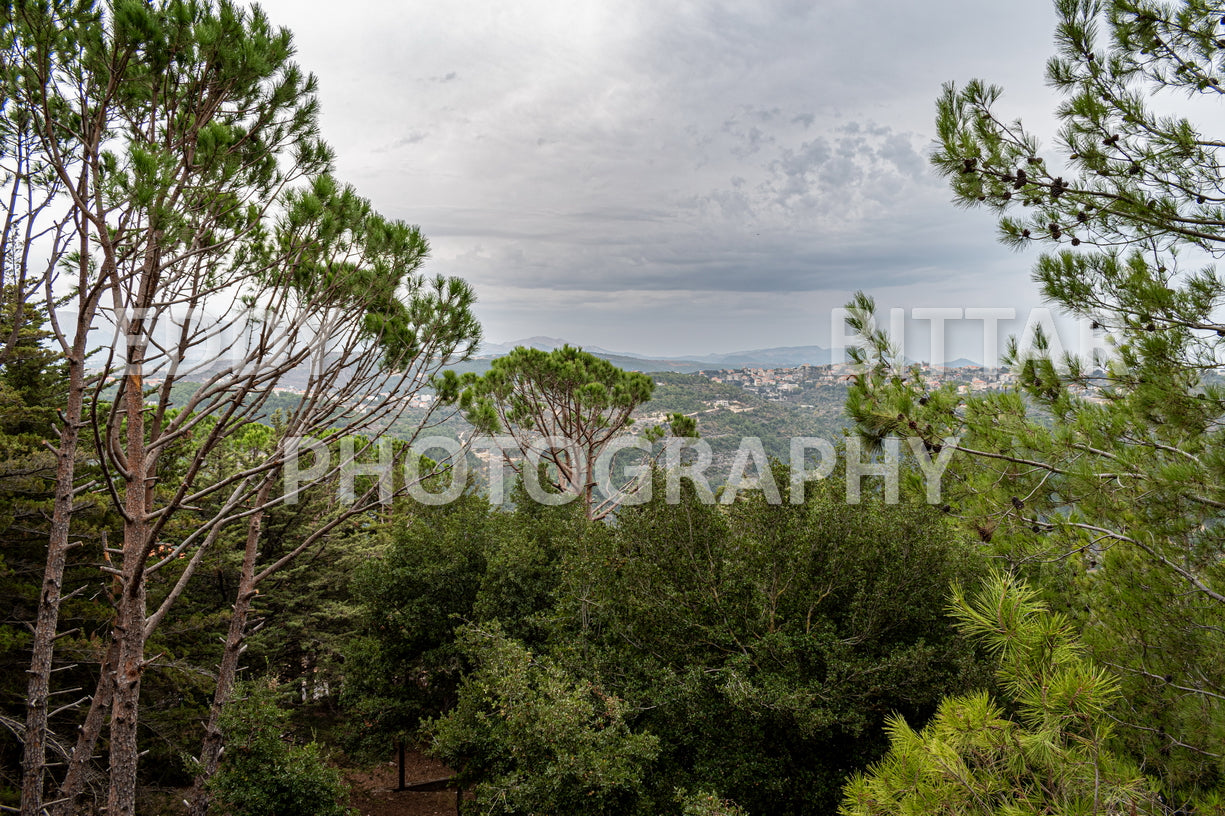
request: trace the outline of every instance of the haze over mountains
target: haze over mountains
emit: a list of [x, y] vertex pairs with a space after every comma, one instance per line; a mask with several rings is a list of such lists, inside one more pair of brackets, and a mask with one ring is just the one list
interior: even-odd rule
[[[683, 357], [651, 356], [605, 349], [597, 346], [588, 346], [571, 342], [570, 345], [579, 346], [590, 353], [608, 360], [624, 369], [645, 372], [668, 371], [686, 373], [712, 369], [769, 368], [787, 368], [805, 365], [830, 365], [834, 356], [830, 349], [816, 345], [757, 349], [718, 354], [692, 355]], [[568, 341], [554, 337], [536, 336], [506, 343], [483, 343], [477, 353], [477, 358], [486, 360], [506, 355], [517, 346], [524, 346], [549, 351], [565, 345]], [[977, 366], [975, 362], [962, 358], [945, 363], [947, 367]], [[839, 354], [839, 363], [844, 356]]]
[[[831, 362], [831, 350], [818, 346], [784, 347], [682, 357], [650, 356], [627, 352], [616, 351], [570, 342], [588, 352], [609, 360], [624, 369], [647, 372], [662, 371], [689, 372], [717, 368], [771, 368], [800, 366], [805, 364], [826, 365]], [[508, 343], [484, 343], [478, 351], [478, 356], [490, 358], [503, 356], [519, 345], [550, 351], [565, 344], [569, 341], [557, 338], [537, 336]]]

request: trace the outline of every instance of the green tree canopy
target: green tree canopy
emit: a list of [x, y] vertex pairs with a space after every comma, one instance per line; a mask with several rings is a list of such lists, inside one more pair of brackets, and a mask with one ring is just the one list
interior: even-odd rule
[[439, 396], [458, 403], [477, 432], [491, 436], [508, 434], [526, 461], [511, 463], [522, 474], [525, 462], [531, 479], [541, 463], [548, 465], [547, 474], [555, 491], [582, 499], [589, 518], [606, 516], [613, 506], [596, 502], [596, 462], [611, 442], [632, 424], [633, 409], [649, 400], [655, 384], [647, 374], [625, 371], [605, 360], [568, 345], [550, 352], [521, 346], [493, 362], [486, 375], [466, 374], [462, 378], [449, 371], [438, 381]]
[[[0, 174], [11, 209], [0, 233], [0, 274], [19, 288], [18, 307], [41, 285], [41, 299], [76, 313], [51, 325], [69, 372], [59, 417], [49, 543], [31, 649], [24, 739], [22, 814], [43, 812], [53, 680], [66, 556], [79, 529], [80, 460], [96, 463], [99, 487], [90, 498], [114, 509], [120, 520], [102, 569], [116, 582], [113, 649], [106, 649], [99, 681], [50, 810], [74, 813], [107, 718], [108, 813], [134, 813], [138, 772], [141, 681], [154, 664], [145, 646], [225, 527], [246, 526], [246, 554], [218, 679], [213, 720], [231, 688], [251, 600], [261, 582], [380, 496], [364, 493], [365, 506], [316, 518], [317, 526], [271, 564], [257, 561], [263, 511], [284, 497], [272, 491], [297, 451], [297, 438], [382, 431], [407, 412], [409, 399], [445, 364], [466, 356], [479, 336], [466, 283], [419, 273], [428, 248], [418, 228], [381, 217], [363, 198], [331, 177], [332, 151], [319, 137], [315, 79], [294, 64], [292, 38], [259, 10], [226, 0], [6, 2], [0, 17]], [[295, 374], [302, 393], [251, 462], [226, 456], [227, 441], [270, 419], [266, 400]], [[201, 770], [212, 772], [220, 732], [210, 727]], [[113, 340], [87, 361], [99, 330], [113, 330]], [[17, 348], [10, 330], [1, 357]]]
[[460, 778], [473, 783], [478, 807], [487, 814], [541, 813], [576, 813], [609, 814], [633, 812], [650, 763], [658, 749], [657, 737], [631, 731], [626, 722], [627, 704], [585, 678], [574, 676], [549, 656], [537, 655], [512, 638], [508, 638], [496, 622], [486, 626], [470, 626], [461, 631], [458, 645], [476, 664], [476, 669], [465, 678], [456, 708], [431, 725], [434, 751], [453, 761], [460, 760]]
[[[1097, 660], [1119, 672], [1125, 701], [1117, 738], [1176, 790], [1210, 786], [1222, 779], [1225, 683], [1225, 568], [1219, 556], [1225, 544], [1225, 391], [1215, 370], [1225, 359], [1225, 283], [1208, 261], [1225, 251], [1225, 181], [1219, 137], [1204, 128], [1219, 111], [1225, 35], [1222, 4], [1197, 0], [1058, 0], [1057, 54], [1047, 65], [1048, 82], [1061, 94], [1056, 144], [1045, 149], [1030, 131], [996, 111], [1002, 91], [981, 81], [947, 86], [938, 103], [935, 167], [948, 178], [959, 206], [986, 207], [999, 215], [1001, 237], [1011, 247], [1043, 246], [1033, 274], [1047, 300], [1109, 334], [1117, 350], [1109, 360], [1054, 356], [1052, 339], [1039, 336], [1030, 350], [1011, 343], [1004, 360], [1020, 378], [1014, 391], [970, 396], [928, 383], [917, 369], [907, 370], [872, 319], [873, 301], [861, 293], [850, 306], [850, 321], [865, 343], [852, 353], [861, 367], [846, 403], [861, 435], [874, 443], [891, 434], [919, 438], [933, 451], [955, 436], [957, 450], [944, 481], [947, 513], [962, 520], [987, 548], [1041, 581], [1054, 603], [1086, 627], [1084, 637]], [[1202, 111], [1201, 120], [1169, 112], [1174, 95], [1190, 97], [1178, 109]]]
[[[848, 506], [842, 486], [832, 479], [808, 486], [804, 504], [773, 504], [755, 490], [728, 506], [702, 504], [687, 481], [678, 504], [669, 503], [660, 484], [650, 503], [624, 509], [604, 546], [597, 545], [568, 572], [570, 600], [589, 646], [579, 659], [593, 663], [603, 683], [641, 710], [633, 721], [661, 738], [663, 747], [654, 779], [660, 787], [711, 788], [753, 814], [815, 814], [835, 808], [844, 776], [881, 755], [883, 715], [898, 710], [920, 720], [930, 715], [943, 695], [971, 687], [985, 678], [972, 647], [951, 628], [942, 611], [950, 582], [975, 578], [981, 565], [933, 509], [922, 503], [886, 504], [879, 495]], [[777, 466], [772, 477], [785, 485], [786, 471]]]
[[278, 691], [274, 682], [258, 681], [242, 685], [232, 705], [228, 706], [220, 724], [228, 738], [227, 751], [220, 769], [209, 784], [219, 806], [233, 816], [353, 816], [356, 812], [343, 804], [348, 792], [337, 769], [327, 766], [321, 747], [313, 742], [295, 744], [289, 733], [288, 712], [278, 703]]
[[[989, 683], [989, 674], [973, 646], [953, 628], [942, 610], [950, 581], [976, 579], [981, 563], [927, 504], [888, 505], [878, 498], [847, 506], [837, 484], [810, 485], [805, 503], [772, 505], [759, 493], [747, 493], [731, 505], [703, 504], [690, 483], [684, 481], [679, 502], [668, 502], [660, 473], [650, 503], [622, 508], [614, 524], [567, 524], [561, 508], [522, 507], [508, 518], [513, 528], [540, 525], [532, 543], [495, 544], [463, 644], [466, 657], [479, 669], [458, 691], [458, 705], [436, 722], [437, 750], [489, 794], [531, 792], [540, 812], [818, 814], [835, 808], [846, 776], [884, 754], [883, 718], [892, 710], [920, 722], [933, 713], [942, 697]], [[563, 764], [551, 754], [572, 745], [586, 775], [540, 779], [541, 769]], [[629, 750], [638, 743], [590, 734], [593, 726], [654, 740], [650, 753]], [[460, 549], [449, 559], [417, 547], [450, 575], [462, 574]], [[571, 803], [609, 780], [615, 771], [617, 785], [591, 793], [600, 804], [576, 809]], [[443, 573], [437, 590], [421, 589], [422, 598], [440, 598], [451, 577]], [[390, 628], [397, 615], [389, 602], [379, 625]], [[431, 522], [441, 547], [451, 532]], [[498, 566], [505, 552], [521, 566]], [[544, 528], [566, 531], [549, 542]], [[403, 624], [406, 633], [423, 630], [421, 625]], [[523, 597], [549, 601], [524, 605]]]

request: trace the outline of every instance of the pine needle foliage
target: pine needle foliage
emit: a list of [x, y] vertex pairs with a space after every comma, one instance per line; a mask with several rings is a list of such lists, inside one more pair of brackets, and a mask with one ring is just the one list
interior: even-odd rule
[[1225, 780], [1225, 562], [1225, 391], [1220, 370], [1225, 361], [1225, 283], [1211, 262], [1225, 253], [1225, 142], [1214, 134], [1225, 75], [1225, 3], [1202, 0], [1056, 0], [1055, 56], [1047, 63], [1047, 81], [1058, 95], [1059, 130], [1053, 144], [1043, 145], [1032, 130], [1000, 113], [1003, 90], [980, 80], [947, 85], [937, 103], [935, 168], [948, 179], [957, 206], [986, 208], [998, 215], [1000, 237], [1009, 247], [1045, 249], [1032, 274], [1047, 301], [1082, 322], [1112, 353], [1085, 357], [1061, 353], [1057, 338], [1039, 332], [1027, 348], [1011, 340], [1002, 361], [1016, 377], [1015, 389], [967, 396], [907, 365], [874, 319], [875, 302], [862, 292], [849, 305], [849, 322], [864, 343], [851, 354], [860, 367], [846, 404], [861, 436], [873, 445], [894, 434], [922, 444], [931, 454], [955, 448], [943, 484], [945, 514], [960, 520], [986, 551], [1039, 582], [1047, 598], [1077, 623], [1095, 660], [1117, 672], [1123, 690], [1116, 738], [1175, 795], [1195, 797]]
[[883, 816], [887, 814], [1007, 814], [1011, 816], [1046, 814], [1159, 814], [1169, 812], [1137, 768], [1108, 748], [1112, 725], [1108, 711], [1119, 700], [1119, 686], [1111, 675], [1088, 659], [1068, 619], [1048, 609], [1031, 587], [998, 572], [971, 596], [956, 588], [950, 610], [960, 630], [981, 642], [997, 660], [1000, 689], [1008, 699], [1003, 705], [985, 691], [944, 699], [935, 717], [920, 731], [913, 730], [902, 717], [893, 716], [887, 726], [891, 747], [885, 759], [848, 783], [840, 812], [846, 816]]

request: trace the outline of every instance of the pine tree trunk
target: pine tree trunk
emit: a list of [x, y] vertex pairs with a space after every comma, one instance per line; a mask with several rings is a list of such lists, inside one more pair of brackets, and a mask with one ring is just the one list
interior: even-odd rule
[[[119, 653], [113, 676], [113, 693], [110, 732], [110, 780], [107, 816], [134, 816], [138, 757], [137, 731], [139, 710], [140, 682], [144, 667], [146, 608], [146, 590], [145, 563], [150, 553], [148, 503], [151, 475], [146, 451], [142, 374], [143, 349], [138, 342], [129, 341], [128, 368], [123, 396], [125, 405], [126, 439], [124, 486], [124, 529], [122, 583], [116, 629]], [[134, 321], [134, 336], [140, 329], [138, 321]]]
[[[189, 812], [190, 816], [207, 816], [211, 798], [203, 787], [217, 771], [224, 739], [219, 727], [220, 714], [232, 693], [235, 684], [252, 601], [256, 593], [255, 580], [258, 547], [261, 535], [263, 510], [252, 515], [249, 520], [244, 556], [237, 593], [217, 680], [217, 685], [199, 759], [200, 768], [194, 781]], [[266, 504], [273, 482], [269, 478], [261, 487], [256, 500], [257, 507]]]
[[57, 796], [57, 803], [50, 807], [51, 816], [73, 816], [77, 811], [76, 803], [84, 789], [90, 764], [112, 699], [113, 685], [112, 675], [118, 656], [118, 643], [112, 636], [112, 642], [101, 665], [99, 679], [86, 718], [79, 731], [77, 742], [69, 759], [67, 770]]
[[[20, 812], [23, 816], [41, 816], [45, 773], [51, 672], [69, 542], [69, 535], [74, 496], [76, 462], [85, 386], [84, 381], [83, 355], [73, 355], [69, 360], [69, 388], [67, 406], [57, 448], [56, 480], [46, 566], [33, 637], [27, 696], [27, 713], [22, 764], [22, 794]], [[83, 334], [78, 341], [83, 346]]]
[[137, 734], [140, 682], [144, 667], [144, 639], [145, 593], [143, 580], [134, 575], [136, 579], [126, 586], [120, 603], [120, 616], [116, 630], [119, 652], [112, 678], [112, 705], [110, 729], [110, 781], [107, 810], [108, 816], [134, 816], [138, 757]]

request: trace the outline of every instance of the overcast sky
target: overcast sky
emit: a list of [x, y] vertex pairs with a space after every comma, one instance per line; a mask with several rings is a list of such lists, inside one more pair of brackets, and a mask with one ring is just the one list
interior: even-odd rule
[[[654, 0], [450, 0], [446, 2], [276, 0], [261, 3], [273, 21], [294, 31], [300, 64], [320, 78], [323, 133], [338, 152], [338, 171], [387, 215], [419, 224], [432, 244], [429, 272], [462, 276], [475, 287], [486, 338], [499, 343], [540, 334], [616, 350], [673, 355], [830, 343], [830, 312], [858, 288], [875, 295], [880, 306], [1015, 307], [1021, 317], [1041, 302], [1028, 275], [1034, 256], [997, 245], [989, 215], [953, 208], [947, 188], [929, 169], [935, 101], [943, 82], [981, 77], [1005, 86], [1004, 109], [1049, 136], [1054, 97], [1042, 80], [1055, 16], [1047, 0], [989, 3], [976, 0], [661, 2]], [[952, 349], [977, 359], [980, 340]]]

